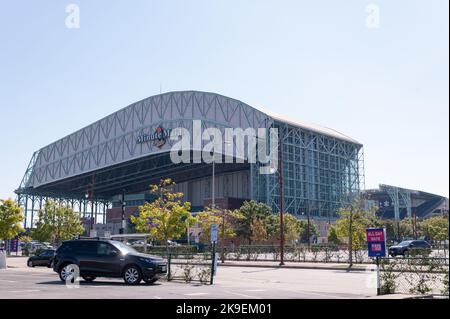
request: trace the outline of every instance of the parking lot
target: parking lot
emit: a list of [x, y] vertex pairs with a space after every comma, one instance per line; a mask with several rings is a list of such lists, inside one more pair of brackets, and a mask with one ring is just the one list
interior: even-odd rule
[[148, 285], [143, 283], [138, 286], [126, 286], [121, 279], [111, 279], [99, 278], [90, 284], [81, 280], [78, 288], [68, 288], [51, 269], [44, 267], [26, 268], [26, 257], [8, 258], [9, 269], [0, 270], [0, 298], [54, 298], [107, 299], [129, 298], [134, 299], [197, 299], [201, 298], [234, 299], [301, 298], [305, 299], [312, 298], [338, 299], [355, 298], [369, 298], [375, 296], [376, 290], [373, 286], [374, 272], [335, 270], [293, 269], [238, 267], [218, 267], [217, 275], [214, 286], [189, 283], [160, 281], [153, 285]]

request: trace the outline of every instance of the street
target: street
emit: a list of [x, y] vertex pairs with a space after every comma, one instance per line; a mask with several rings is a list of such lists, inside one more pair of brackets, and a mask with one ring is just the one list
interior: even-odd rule
[[8, 298], [13, 299], [27, 298], [112, 299], [126, 298], [135, 299], [200, 299], [204, 298], [221, 299], [266, 299], [270, 298], [291, 299], [299, 298], [304, 299], [338, 299], [375, 297], [376, 291], [371, 284], [374, 277], [374, 272], [335, 270], [295, 269], [236, 267], [219, 267], [214, 286], [192, 283], [160, 281], [153, 285], [149, 285], [142, 283], [138, 286], [126, 286], [121, 279], [97, 278], [93, 283], [88, 283], [81, 280], [78, 288], [68, 288], [59, 279], [58, 275], [48, 268], [44, 267], [26, 268], [26, 257], [8, 258], [9, 269], [0, 270], [0, 299]]

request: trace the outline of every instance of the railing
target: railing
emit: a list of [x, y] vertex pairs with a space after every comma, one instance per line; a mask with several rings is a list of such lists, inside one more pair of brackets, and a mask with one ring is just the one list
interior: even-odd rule
[[[312, 245], [310, 249], [307, 245], [289, 245], [284, 247], [284, 261], [290, 262], [337, 263], [348, 263], [349, 259], [349, 255], [347, 247], [342, 245]], [[280, 246], [276, 245], [268, 246], [243, 246], [231, 248], [226, 246], [224, 255], [226, 260], [235, 261], [279, 261], [281, 256]], [[354, 263], [372, 263], [365, 250], [362, 249], [353, 251], [353, 259]], [[220, 254], [221, 250], [219, 245], [218, 251]]]
[[183, 255], [179, 254], [175, 259], [169, 254], [168, 259], [168, 270], [167, 281], [182, 281], [187, 283], [196, 282], [204, 284], [208, 284], [212, 283], [213, 268], [214, 264], [210, 253], [205, 253], [201, 254], [193, 254]]
[[380, 261], [380, 294], [387, 294], [402, 293], [409, 294], [426, 295], [428, 294], [449, 296], [449, 258], [416, 257], [414, 258], [382, 258]]

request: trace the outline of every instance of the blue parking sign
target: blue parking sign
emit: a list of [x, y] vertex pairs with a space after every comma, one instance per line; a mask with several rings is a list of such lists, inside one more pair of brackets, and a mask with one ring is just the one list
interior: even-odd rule
[[366, 236], [368, 247], [368, 256], [371, 257], [386, 257], [386, 230], [383, 228], [371, 228], [366, 230]]

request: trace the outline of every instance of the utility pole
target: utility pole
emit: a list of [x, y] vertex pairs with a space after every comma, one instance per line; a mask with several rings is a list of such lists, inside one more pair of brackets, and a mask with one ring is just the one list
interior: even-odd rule
[[214, 213], [215, 205], [215, 154], [213, 155], [212, 170], [212, 200], [211, 207]]
[[350, 204], [350, 211], [349, 230], [349, 264], [351, 268], [353, 264], [353, 208]]
[[94, 222], [94, 192], [95, 178], [95, 174], [93, 174], [92, 177], [92, 181], [89, 194], [90, 199], [91, 203], [91, 209], [90, 222], [90, 226], [89, 235], [90, 237], [92, 233], [94, 228], [93, 220]]
[[308, 250], [311, 251], [311, 227], [310, 218], [310, 214], [309, 203], [307, 209], [308, 209], [307, 214], [307, 224], [308, 230], [307, 228], [308, 244]]
[[221, 245], [221, 263], [225, 263], [225, 210], [222, 210], [222, 224]]
[[283, 202], [283, 188], [282, 167], [282, 148], [281, 137], [279, 137], [278, 154], [278, 177], [280, 197], [280, 266], [284, 266], [284, 223]]
[[125, 214], [126, 203], [125, 200], [125, 190], [123, 190], [122, 193], [122, 198], [121, 196], [122, 201], [121, 205], [122, 209], [121, 223], [120, 234], [125, 234], [126, 225]]

